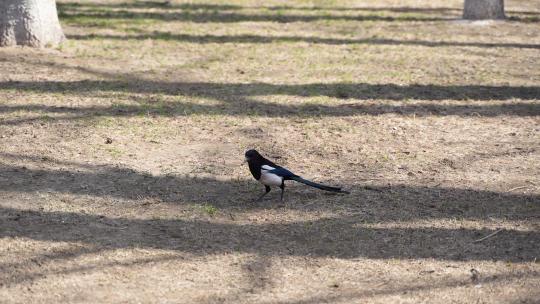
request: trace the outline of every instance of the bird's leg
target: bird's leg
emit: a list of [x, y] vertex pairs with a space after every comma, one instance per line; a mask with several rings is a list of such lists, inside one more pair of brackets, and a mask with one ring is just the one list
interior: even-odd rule
[[265, 185], [265, 193], [264, 193], [259, 197], [258, 198], [256, 201], [258, 201], [262, 200], [263, 197], [271, 191], [271, 188], [270, 187]]
[[281, 202], [283, 202], [284, 189], [285, 187], [284, 180], [280, 186], [281, 190]]

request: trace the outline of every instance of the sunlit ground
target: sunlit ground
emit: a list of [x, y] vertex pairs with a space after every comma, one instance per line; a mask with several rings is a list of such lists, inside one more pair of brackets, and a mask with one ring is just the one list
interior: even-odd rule
[[[506, 1], [507, 22], [468, 22], [460, 20], [462, 1], [382, 1], [212, 1], [166, 2], [59, 1], [58, 10], [67, 41], [55, 49], [0, 48], [0, 302], [17, 303], [423, 303], [536, 303], [540, 297], [540, 173], [540, 1]], [[299, 184], [288, 183], [283, 204], [276, 188], [261, 202], [252, 202], [264, 191], [242, 162], [245, 149], [255, 148], [274, 161], [307, 178], [348, 189], [351, 195], [332, 195]]]

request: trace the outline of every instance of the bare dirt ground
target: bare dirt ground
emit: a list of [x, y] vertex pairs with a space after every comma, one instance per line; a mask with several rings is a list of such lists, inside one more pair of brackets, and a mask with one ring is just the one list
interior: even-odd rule
[[[59, 13], [68, 41], [58, 48], [41, 50], [22, 48], [0, 49], [0, 303], [521, 303], [540, 303], [540, 13], [540, 1], [506, 1], [508, 22], [461, 22], [461, 1], [258, 1], [171, 2], [59, 1]], [[351, 195], [334, 195], [290, 183], [284, 204], [275, 190], [260, 204], [251, 201], [264, 191], [242, 163], [244, 150], [254, 148], [304, 177], [349, 189]]]

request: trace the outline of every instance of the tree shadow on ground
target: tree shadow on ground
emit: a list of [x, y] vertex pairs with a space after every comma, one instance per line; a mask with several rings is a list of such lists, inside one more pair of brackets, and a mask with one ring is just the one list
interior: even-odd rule
[[[350, 209], [346, 215], [311, 220], [280, 223], [241, 222], [206, 219], [165, 218], [157, 219], [114, 217], [84, 213], [18, 209], [0, 206], [0, 238], [14, 238], [50, 242], [75, 243], [77, 247], [34, 255], [30, 260], [32, 267], [22, 263], [0, 264], [0, 269], [10, 270], [0, 272], [0, 286], [10, 286], [45, 278], [50, 275], [62, 275], [106, 269], [113, 267], [131, 267], [177, 259], [182, 255], [199, 257], [238, 253], [255, 255], [259, 258], [242, 266], [252, 289], [264, 290], [265, 286], [252, 281], [264, 274], [268, 264], [262, 263], [276, 257], [315, 257], [350, 259], [433, 259], [443, 261], [501, 261], [518, 263], [532, 261], [536, 256], [540, 234], [536, 231], [503, 230], [493, 239], [477, 243], [473, 241], [496, 231], [492, 229], [450, 228], [398, 225], [387, 227], [380, 224], [405, 223], [417, 220], [453, 219], [538, 221], [539, 196], [430, 186], [425, 187], [398, 185], [364, 187], [350, 184], [351, 196], [335, 196], [321, 197], [310, 189], [289, 192], [290, 208], [313, 211]], [[242, 181], [221, 181], [209, 178], [192, 178], [173, 176], [155, 176], [127, 168], [62, 161], [43, 157], [14, 155], [2, 153], [0, 167], [0, 189], [5, 195], [22, 194], [31, 195], [45, 192], [127, 200], [134, 203], [149, 198], [171, 204], [214, 204], [220, 212], [234, 212], [241, 218], [241, 211], [256, 208], [275, 208], [275, 203], [269, 200], [262, 204], [240, 202], [247, 196], [253, 197], [254, 182]], [[163, 249], [174, 254], [156, 257], [131, 259], [101, 263], [94, 262], [81, 265], [61, 261], [72, 261], [79, 256], [97, 254], [114, 249]], [[514, 275], [483, 278], [482, 282], [538, 275], [529, 272]], [[406, 290], [421, 290], [433, 287], [412, 284]], [[307, 209], [301, 202], [304, 197], [315, 203]], [[380, 294], [393, 294], [395, 289], [382, 288]], [[32, 169], [41, 165], [51, 166], [58, 169]], [[462, 286], [462, 282], [451, 282], [444, 286]], [[39, 267], [52, 262], [63, 266]], [[130, 208], [125, 204], [116, 204], [114, 208]], [[13, 165], [22, 161], [27, 165]], [[342, 299], [329, 296], [328, 299]]]
[[[433, 292], [455, 288], [466, 288], [473, 284], [478, 285], [479, 283], [487, 285], [499, 282], [506, 282], [517, 279], [537, 279], [540, 275], [536, 271], [524, 271], [522, 272], [517, 272], [500, 275], [491, 275], [483, 277], [480, 281], [474, 282], [467, 280], [452, 280], [445, 282], [438, 283], [433, 282], [428, 284], [424, 283], [410, 282], [400, 287], [388, 287], [386, 286], [361, 290], [354, 292], [348, 292], [330, 293], [327, 295], [311, 296], [307, 296], [297, 300], [283, 300], [259, 301], [258, 304], [300, 304], [323, 303], [344, 303], [345, 300], [348, 303], [363, 303], [379, 296], [392, 296], [401, 297], [406, 294], [428, 291]], [[526, 302], [535, 298], [535, 294], [522, 294], [523, 299], [519, 302]]]
[[[431, 259], [454, 261], [501, 261], [524, 262], [532, 261], [536, 256], [540, 233], [532, 231], [504, 230], [497, 235], [496, 244], [491, 241], [476, 243], [472, 242], [495, 231], [491, 229], [408, 228], [376, 228], [362, 226], [362, 218], [353, 216], [274, 224], [244, 224], [226, 223], [207, 220], [118, 218], [71, 212], [56, 212], [24, 210], [0, 207], [0, 214], [3, 219], [0, 225], [0, 238], [25, 238], [42, 241], [65, 242], [75, 242], [92, 245], [105, 250], [111, 250], [125, 248], [148, 248], [177, 251], [194, 255], [206, 255], [240, 253], [257, 254], [265, 256], [290, 256], [333, 257], [347, 259], [359, 258], [382, 259]], [[502, 242], [506, 246], [498, 246]]]
[[[72, 259], [78, 256], [120, 249], [156, 249], [194, 256], [240, 253], [253, 254], [267, 260], [276, 257], [324, 257], [348, 259], [432, 259], [444, 261], [489, 261], [528, 262], [536, 257], [540, 233], [536, 231], [504, 230], [497, 234], [496, 241], [472, 242], [496, 231], [484, 228], [447, 228], [406, 225], [419, 220], [453, 219], [492, 220], [517, 220], [533, 223], [538, 221], [540, 196], [432, 186], [387, 185], [383, 186], [349, 184], [350, 196], [324, 195], [311, 189], [304, 188], [287, 192], [288, 208], [306, 211], [332, 211], [336, 216], [328, 218], [280, 223], [241, 222], [206, 219], [165, 218], [157, 219], [114, 217], [84, 213], [18, 209], [0, 206], [0, 238], [20, 238], [50, 242], [67, 242], [79, 244], [79, 249], [61, 250], [34, 258], [37, 264]], [[0, 189], [7, 195], [21, 194], [30, 195], [45, 192], [124, 200], [128, 202], [114, 204], [119, 211], [148, 198], [170, 204], [212, 204], [220, 212], [231, 212], [241, 217], [244, 210], [276, 208], [276, 201], [268, 200], [261, 204], [246, 203], [246, 197], [255, 197], [254, 189], [262, 191], [252, 180], [226, 181], [209, 178], [193, 178], [174, 176], [155, 176], [127, 168], [82, 164], [30, 156], [20, 156], [3, 153], [0, 157], [7, 161], [0, 163]], [[53, 273], [66, 274], [113, 266], [130, 266], [173, 259], [178, 256], [167, 256], [158, 258], [139, 259], [109, 264], [65, 267]], [[14, 270], [0, 276], [0, 284], [7, 286], [46, 277], [50, 273], [42, 270], [31, 272]], [[32, 169], [27, 167], [39, 167], [40, 162], [59, 169]], [[27, 166], [12, 165], [22, 159]], [[404, 223], [397, 226], [383, 226], [391, 223]], [[310, 201], [309, 207], [303, 203], [304, 198]], [[17, 265], [0, 265], [17, 269]]]
[[[362, 14], [350, 15], [330, 13], [325, 11], [324, 14], [313, 14], [313, 12], [321, 11], [322, 8], [314, 10], [308, 14], [299, 14], [283, 13], [293, 11], [294, 7], [259, 7], [263, 9], [269, 9], [275, 13], [270, 14], [258, 12], [254, 13], [241, 13], [237, 11], [242, 7], [223, 5], [214, 6], [208, 5], [156, 6], [169, 9], [161, 11], [152, 10], [148, 11], [132, 10], [127, 7], [92, 5], [80, 4], [76, 5], [66, 4], [58, 4], [59, 18], [69, 19], [80, 18], [105, 19], [145, 19], [165, 21], [185, 21], [198, 23], [215, 22], [223, 23], [242, 22], [275, 22], [280, 23], [326, 21], [331, 20], [354, 21], [381, 21], [422, 22], [452, 20], [456, 16], [436, 16], [409, 15], [414, 11], [401, 11], [395, 10], [391, 12], [409, 13], [400, 15]], [[130, 8], [157, 8], [155, 7], [135, 6]], [[363, 10], [370, 12], [385, 11], [381, 10]], [[340, 11], [338, 9], [332, 9], [328, 10]], [[426, 11], [432, 13], [435, 11]]]
[[[332, 5], [333, 6], [318, 6], [314, 5], [306, 6], [277, 5], [271, 6], [266, 6], [262, 5], [256, 6], [246, 6], [227, 4], [184, 3], [179, 4], [162, 1], [138, 1], [134, 2], [112, 3], [64, 3], [60, 2], [56, 5], [61, 9], [89, 9], [93, 8], [112, 9], [126, 9], [130, 8], [151, 9], [161, 9], [166, 10], [175, 9], [201, 11], [207, 10], [212, 11], [240, 10], [247, 9], [285, 10], [321, 11], [319, 10], [332, 11], [356, 11], [379, 12], [410, 13], [421, 13], [428, 14], [432, 13], [439, 14], [462, 14], [463, 7], [424, 7], [420, 6], [416, 7], [408, 6], [354, 6], [348, 7]], [[536, 15], [540, 16], [540, 11], [506, 10], [506, 13], [512, 14], [531, 15]]]
[[[30, 261], [38, 267], [22, 267], [23, 263], [0, 264], [0, 269], [10, 269], [0, 273], [0, 284], [8, 287], [58, 275], [62, 276], [84, 272], [133, 267], [185, 259], [191, 257], [240, 253], [256, 254], [254, 259], [241, 265], [247, 284], [239, 292], [228, 293], [227, 298], [234, 299], [246, 292], [259, 293], [268, 289], [263, 279], [272, 279], [267, 270], [274, 258], [294, 256], [319, 257], [395, 259], [419, 259], [428, 257], [450, 262], [461, 261], [489, 261], [522, 262], [530, 257], [522, 252], [535, 248], [531, 244], [538, 241], [539, 233], [507, 231], [500, 232], [497, 239], [512, 243], [503, 250], [493, 244], [475, 244], [467, 243], [477, 234], [491, 231], [482, 231], [431, 229], [369, 229], [355, 228], [356, 222], [351, 218], [269, 225], [241, 225], [212, 223], [207, 221], [159, 220], [139, 220], [112, 218], [75, 213], [31, 211], [0, 207], [0, 216], [4, 221], [0, 222], [0, 237], [12, 237], [51, 242], [77, 242], [78, 247], [35, 256]], [[371, 297], [381, 295], [401, 294], [406, 292], [464, 287], [472, 283], [467, 280], [452, 280], [441, 283], [430, 284], [411, 282], [363, 291], [314, 296], [280, 303], [307, 303]], [[78, 256], [120, 249], [160, 249], [175, 252], [158, 256], [87, 263], [83, 265], [60, 264], [55, 267], [40, 267], [53, 261], [59, 263], [63, 260], [70, 261]], [[473, 284], [487, 284], [515, 279], [531, 279], [539, 277], [536, 271], [512, 271], [512, 273], [484, 276]], [[523, 242], [528, 245], [513, 245], [514, 242]]]
[[[0, 90], [16, 90], [20, 91], [71, 94], [81, 96], [107, 92], [122, 92], [128, 94], [157, 94], [198, 98], [202, 97], [220, 101], [220, 104], [212, 105], [189, 102], [160, 100], [153, 97], [130, 96], [132, 100], [138, 100], [139, 104], [117, 104], [110, 106], [73, 107], [37, 105], [12, 106], [8, 105], [0, 106], [0, 113], [9, 113], [19, 111], [36, 111], [44, 114], [53, 113], [66, 115], [46, 118], [50, 120], [71, 120], [104, 116], [130, 116], [144, 114], [171, 116], [182, 116], [196, 114], [246, 116], [284, 117], [291, 116], [317, 117], [324, 116], [378, 115], [391, 114], [422, 116], [426, 115], [445, 116], [449, 115], [466, 116], [481, 116], [492, 117], [501, 115], [534, 116], [540, 115], [540, 105], [536, 103], [518, 102], [507, 104], [476, 104], [472, 102], [465, 104], [453, 104], [428, 102], [414, 103], [409, 100], [421, 101], [426, 100], [488, 101], [517, 99], [522, 100], [538, 100], [540, 96], [540, 86], [521, 87], [469, 85], [457, 86], [425, 85], [414, 85], [402, 86], [391, 84], [357, 84], [351, 83], [284, 85], [257, 83], [248, 84], [168, 82], [134, 79], [125, 81], [103, 80], [91, 80], [67, 82], [53, 81], [31, 82], [0, 82]], [[258, 100], [254, 97], [268, 95], [311, 97], [323, 96], [340, 99], [342, 103], [335, 105], [307, 103], [272, 103]], [[42, 119], [41, 118], [26, 118], [4, 119], [0, 124], [13, 125]], [[382, 102], [376, 104], [359, 102], [364, 100], [402, 101], [401, 104]]]
[[[220, 180], [213, 178], [200, 178], [172, 175], [160, 175], [156, 176], [126, 168], [103, 165], [99, 166], [30, 156], [23, 156], [1, 153], [0, 156], [7, 162], [0, 162], [0, 190], [13, 193], [25, 193], [48, 192], [124, 200], [127, 204], [139, 200], [152, 199], [162, 203], [179, 204], [213, 205], [220, 210], [228, 211], [275, 208], [280, 206], [276, 196], [262, 203], [252, 202], [264, 189], [253, 180]], [[302, 186], [296, 186], [286, 191], [287, 199], [293, 202], [289, 207], [301, 210], [322, 209], [333, 211], [340, 210], [358, 210], [368, 205], [371, 212], [361, 214], [362, 222], [369, 223], [392, 221], [409, 221], [421, 219], [427, 220], [437, 218], [490, 219], [497, 218], [511, 220], [521, 220], [529, 218], [540, 198], [536, 195], [502, 193], [469, 189], [449, 188], [435, 186], [379, 185], [364, 185], [346, 180], [338, 183], [347, 183], [345, 188], [352, 191], [352, 195], [340, 195], [325, 192]], [[61, 169], [30, 169], [25, 166], [9, 164], [16, 160], [34, 166], [46, 166], [61, 167]], [[318, 204], [308, 208], [302, 202], [316, 200]], [[330, 204], [322, 202], [328, 200], [337, 202]]]
[[327, 38], [313, 37], [291, 36], [271, 36], [249, 35], [236, 35], [232, 36], [218, 35], [203, 35], [175, 34], [168, 32], [153, 32], [145, 34], [130, 34], [126, 35], [114, 34], [67, 34], [68, 39], [81, 40], [102, 39], [125, 40], [133, 39], [136, 40], [170, 40], [193, 43], [252, 43], [301, 42], [319, 44], [337, 45], [352, 44], [385, 45], [406, 45], [432, 47], [446, 47], [450, 46], [463, 47], [504, 48], [540, 49], [540, 44], [514, 43], [508, 43], [502, 42], [498, 43], [474, 42], [444, 41], [410, 40], [405, 40], [378, 38]]
[[416, 12], [429, 13], [461, 12], [462, 8], [440, 7], [425, 7], [393, 6], [389, 7], [383, 6], [378, 7], [372, 6], [351, 7], [337, 6], [292, 6], [288, 5], [268, 6], [261, 5], [257, 6], [246, 6], [227, 4], [184, 3], [179, 4], [162, 1], [138, 1], [136, 2], [112, 3], [58, 3], [57, 6], [61, 9], [107, 8], [112, 9], [140, 8], [144, 9], [146, 8], [163, 9], [167, 10], [170, 9], [193, 10], [197, 11], [206, 10], [216, 11], [231, 10], [256, 9], [277, 10], [294, 10], [317, 11], [321, 10], [336, 11], [366, 11], [377, 12], [382, 11], [406, 13]]
[[[14, 81], [0, 82], [0, 90], [6, 90], [10, 89], [33, 92], [60, 93], [82, 95], [98, 91], [110, 91], [138, 93], [153, 93], [202, 97], [217, 97], [230, 94], [232, 100], [236, 96], [256, 96], [279, 95], [310, 97], [326, 96], [341, 99], [376, 100], [392, 100], [396, 101], [413, 99], [418, 100], [505, 100], [512, 99], [535, 100], [540, 98], [540, 86], [501, 86], [479, 85], [407, 85], [385, 84], [351, 83], [321, 83], [299, 84], [241, 83], [183, 82], [169, 82], [138, 79], [133, 78], [124, 80], [93, 80], [71, 81]], [[222, 97], [225, 101], [228, 97]]]
[[[56, 250], [52, 253], [37, 255], [30, 259], [30, 261], [22, 259], [20, 262], [12, 263], [0, 263], [0, 270], [5, 270], [0, 272], [0, 285], [5, 286], [12, 286], [47, 278], [52, 275], [60, 275], [60, 276], [93, 271], [104, 271], [116, 267], [132, 267], [169, 261], [178, 259], [178, 256], [168, 256], [144, 258], [132, 259], [120, 261], [110, 261], [102, 263], [89, 263], [74, 266], [70, 265], [64, 265], [50, 269], [44, 269], [40, 266], [50, 263], [68, 261], [84, 255], [98, 254], [107, 250], [106, 248], [100, 248], [96, 246], [85, 246], [87, 245], [76, 248], [70, 248], [63, 250]], [[37, 265], [36, 269], [32, 269], [31, 264]], [[0, 216], [3, 214], [0, 210]]]
[[[330, 20], [358, 21], [421, 22], [446, 21], [461, 18], [461, 8], [439, 7], [353, 7], [331, 6], [248, 6], [204, 4], [168, 4], [164, 2], [134, 2], [130, 3], [57, 3], [60, 18], [71, 19], [83, 18], [104, 19], [139, 19], [167, 21], [185, 21], [201, 23], [212, 22], [228, 23], [233, 22], [276, 22], [280, 23], [321, 21]], [[536, 23], [540, 21], [540, 12], [530, 11], [516, 11], [508, 10], [508, 21], [530, 23]], [[251, 14], [239, 12], [246, 9], [266, 11], [263, 14], [259, 12]], [[360, 12], [365, 14], [347, 15], [337, 14], [335, 12]], [[290, 14], [294, 11], [300, 11], [307, 12], [307, 14]], [[325, 12], [322, 14], [314, 14], [314, 12]], [[140, 11], [140, 9], [149, 9], [149, 11]], [[265, 13], [269, 11], [274, 14]], [[390, 13], [394, 15], [384, 15]]]

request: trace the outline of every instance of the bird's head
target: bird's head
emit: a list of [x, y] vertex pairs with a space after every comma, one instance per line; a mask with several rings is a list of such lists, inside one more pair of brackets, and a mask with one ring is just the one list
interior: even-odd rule
[[255, 161], [263, 158], [261, 154], [257, 151], [253, 149], [252, 149], [245, 152], [245, 160], [246, 162]]

